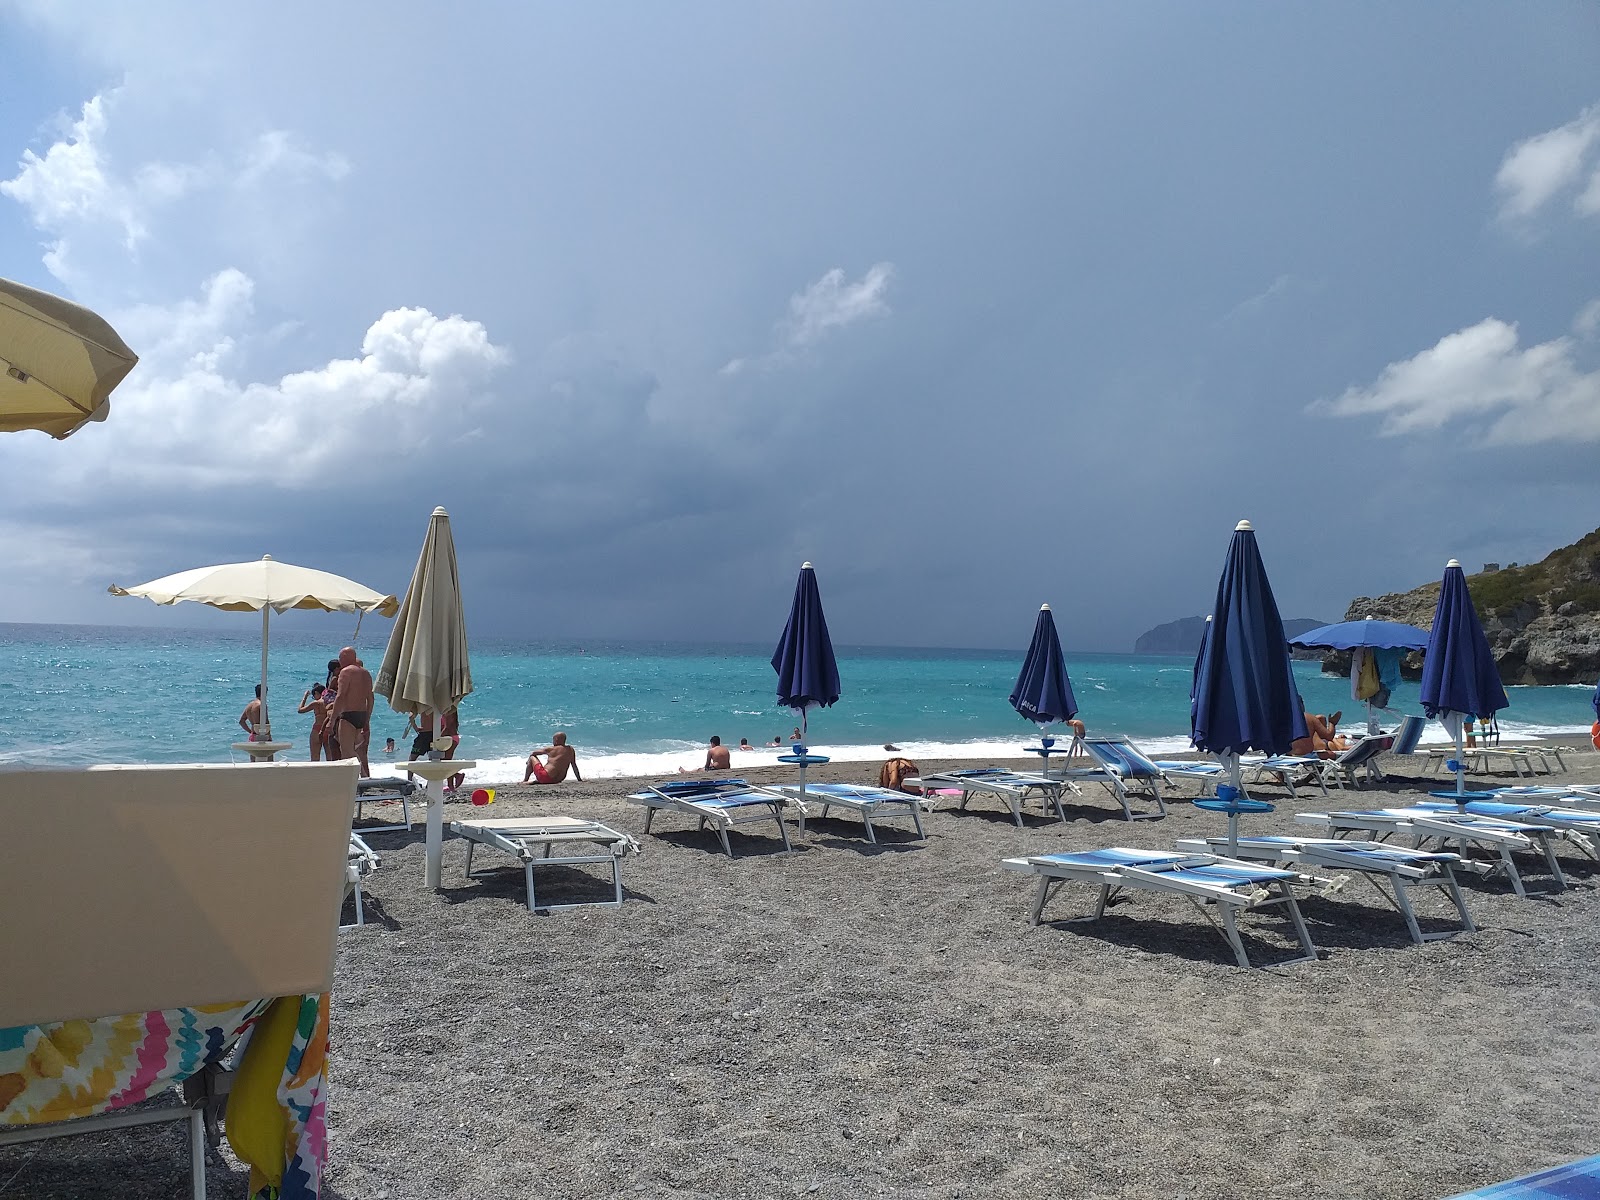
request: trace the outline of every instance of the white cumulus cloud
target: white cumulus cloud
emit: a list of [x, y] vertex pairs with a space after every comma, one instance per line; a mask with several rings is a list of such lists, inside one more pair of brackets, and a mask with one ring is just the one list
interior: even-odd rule
[[1582, 215], [1600, 215], [1600, 103], [1587, 108], [1569, 123], [1520, 141], [1506, 155], [1494, 180], [1501, 195], [1501, 216], [1512, 221], [1531, 218], [1558, 196], [1577, 190], [1572, 206]]
[[1577, 337], [1565, 336], [1523, 348], [1515, 325], [1492, 317], [1444, 337], [1435, 345], [1406, 360], [1388, 365], [1371, 386], [1351, 388], [1334, 400], [1310, 406], [1338, 417], [1380, 417], [1382, 433], [1389, 435], [1435, 431], [1455, 422], [1476, 422], [1475, 429], [1486, 444], [1531, 444], [1559, 440], [1600, 441], [1600, 371], [1584, 369], [1581, 359], [1595, 333], [1595, 305], [1589, 305], [1574, 320]]
[[74, 443], [75, 456], [57, 459], [61, 470], [103, 481], [189, 490], [248, 485], [295, 487], [352, 473], [365, 477], [374, 460], [373, 445], [391, 457], [385, 469], [400, 470], [402, 459], [422, 447], [472, 435], [474, 414], [489, 402], [484, 383], [510, 358], [481, 324], [458, 315], [438, 316], [424, 308], [397, 308], [383, 314], [366, 330], [358, 354], [264, 381], [237, 377], [240, 350], [252, 335], [254, 284], [244, 273], [230, 268], [209, 279], [198, 296], [170, 306], [146, 306], [115, 317], [115, 322], [144, 353], [139, 366], [113, 397], [111, 419]]
[[871, 266], [859, 280], [850, 281], [842, 268], [832, 268], [802, 291], [790, 296], [787, 315], [778, 322], [775, 334], [778, 346], [758, 359], [734, 358], [720, 370], [724, 376], [736, 375], [753, 368], [768, 368], [786, 365], [832, 332], [868, 319], [887, 315], [891, 311], [885, 297], [895, 269], [891, 263], [881, 262]]

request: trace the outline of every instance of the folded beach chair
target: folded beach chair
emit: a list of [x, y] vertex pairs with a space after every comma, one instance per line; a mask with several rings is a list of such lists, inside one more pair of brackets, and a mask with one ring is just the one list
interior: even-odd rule
[[1342, 788], [1346, 782], [1359, 786], [1363, 775], [1371, 782], [1380, 782], [1383, 776], [1376, 759], [1394, 745], [1394, 738], [1385, 734], [1362, 738], [1331, 759], [1317, 759], [1316, 769], [1326, 791], [1326, 784], [1331, 783]]
[[[1049, 895], [1067, 881], [1095, 885], [1100, 889], [1093, 916], [1073, 920], [1095, 920], [1103, 916], [1107, 904], [1121, 891], [1144, 891], [1180, 896], [1191, 902], [1225, 936], [1240, 966], [1252, 965], [1238, 932], [1238, 914], [1280, 906], [1289, 914], [1301, 954], [1274, 965], [1316, 960], [1317, 955], [1290, 884], [1307, 880], [1297, 873], [1205, 854], [1188, 854], [1124, 848], [1105, 849], [1029, 856], [1004, 860], [1003, 868], [1040, 876], [1029, 922], [1038, 926]], [[1219, 923], [1209, 910], [1214, 907], [1221, 918]]]
[[[465, 876], [472, 879], [474, 851], [479, 844], [503, 851], [521, 860], [525, 876], [527, 909], [547, 911], [588, 906], [621, 907], [624, 898], [620, 874], [621, 859], [641, 852], [638, 842], [629, 835], [595, 821], [563, 816], [523, 817], [451, 821], [452, 833], [467, 842]], [[608, 901], [587, 901], [540, 905], [535, 898], [534, 864], [545, 865], [572, 865], [593, 864], [609, 866], [613, 898]], [[588, 844], [600, 848], [598, 853], [554, 855], [555, 849]]]
[[771, 819], [775, 824], [786, 853], [792, 850], [783, 820], [785, 808], [800, 806], [781, 792], [753, 786], [738, 778], [716, 780], [698, 779], [658, 783], [627, 797], [628, 802], [647, 808], [644, 832], [648, 834], [657, 811], [671, 810], [694, 816], [701, 831], [709, 824], [716, 830], [724, 850], [731, 859], [733, 854], [728, 836], [730, 829]]
[[346, 880], [346, 896], [354, 895], [355, 906], [355, 924], [364, 925], [364, 908], [362, 888], [362, 881], [381, 865], [381, 858], [365, 841], [360, 835], [352, 832], [349, 837]]
[[409, 802], [413, 795], [421, 791], [420, 786], [411, 779], [387, 778], [358, 779], [357, 785], [355, 821], [364, 819], [364, 804], [371, 803], [400, 802], [403, 823], [363, 827], [362, 833], [408, 830], [411, 826], [409, 811]]
[[[240, 1044], [252, 1067], [232, 1082], [228, 1138], [251, 1167], [251, 1194], [275, 1177], [318, 1187], [326, 1154], [328, 996], [347, 877], [356, 764], [285, 763], [268, 766], [99, 767], [82, 770], [0, 770], [0, 840], [7, 857], [0, 879], [0, 962], [25, 965], [9, 972], [0, 1002], [0, 1146], [170, 1121], [188, 1124], [191, 1194], [204, 1196], [207, 1136], [216, 1130], [227, 1057]], [[49, 1157], [37, 1150], [7, 1182], [17, 1195], [32, 1194], [26, 1172]], [[71, 859], [70, 878], [62, 876], [63, 846]], [[167, 1106], [141, 1104], [171, 1095]], [[263, 1137], [262, 1114], [275, 1127]], [[256, 1036], [269, 1027], [285, 1037]]]
[[[1479, 874], [1504, 873], [1519, 897], [1527, 896], [1523, 881], [1512, 854], [1517, 851], [1541, 850], [1557, 888], [1565, 888], [1565, 878], [1554, 851], [1553, 840], [1563, 835], [1551, 826], [1517, 823], [1499, 819], [1416, 806], [1328, 813], [1299, 813], [1295, 819], [1336, 833], [1363, 832], [1382, 840], [1399, 835], [1411, 837], [1418, 848], [1436, 843], [1442, 847], [1455, 845], [1462, 861], [1459, 866]], [[1470, 857], [1468, 851], [1473, 846], [1488, 851], [1495, 857], [1487, 862]]]
[[[1417, 755], [1421, 737], [1426, 727], [1427, 722], [1425, 717], [1418, 715], [1406, 715], [1391, 734], [1392, 742], [1386, 753], [1394, 758], [1411, 757]], [[1375, 764], [1374, 769], [1378, 769], [1381, 764]]]
[[[821, 806], [820, 817], [826, 817], [830, 808], [839, 807], [854, 813], [862, 818], [868, 842], [876, 844], [873, 821], [888, 818], [910, 816], [918, 838], [926, 837], [920, 819], [922, 799], [907, 793], [877, 786], [842, 783], [808, 784], [804, 793], [805, 798]], [[802, 795], [797, 785], [783, 785], [776, 789], [799, 803]], [[806, 811], [801, 807], [799, 818], [800, 833], [805, 834]]]
[[1054, 808], [1057, 819], [1064, 822], [1066, 818], [1061, 802], [1063, 790], [1079, 791], [1075, 784], [1054, 773], [1048, 776], [1041, 773], [1018, 772], [1003, 768], [976, 768], [920, 776], [920, 783], [926, 792], [943, 788], [961, 791], [958, 809], [963, 812], [974, 795], [992, 795], [1005, 802], [1016, 825], [1022, 827], [1023, 806], [1032, 798], [1048, 803]]
[[[1092, 736], [1079, 739], [1083, 752], [1095, 761], [1097, 768], [1094, 774], [1068, 769], [1064, 777], [1078, 781], [1099, 783], [1117, 799], [1127, 820], [1160, 818], [1167, 815], [1162, 790], [1165, 780], [1164, 769], [1135, 746], [1128, 738], [1119, 736]], [[1134, 812], [1129, 799], [1136, 790], [1152, 799], [1156, 807], [1156, 812]]]
[[1600, 862], [1600, 811], [1590, 808], [1557, 805], [1473, 800], [1460, 807], [1448, 801], [1431, 801], [1418, 803], [1417, 807], [1446, 813], [1463, 812], [1477, 816], [1502, 819], [1515, 824], [1552, 827], [1568, 835], [1568, 840]]
[[[1325, 839], [1278, 836], [1239, 837], [1234, 844], [1226, 837], [1178, 840], [1175, 847], [1182, 852], [1215, 853], [1220, 849], [1239, 859], [1265, 862], [1284, 867], [1297, 866], [1359, 872], [1403, 918], [1416, 945], [1453, 936], [1454, 931], [1423, 934], [1407, 893], [1417, 886], [1439, 886], [1455, 905], [1463, 931], [1475, 930], [1453, 869], [1461, 861], [1456, 854], [1413, 849], [1362, 839]], [[1380, 877], [1388, 881], [1388, 890], [1379, 882]]]

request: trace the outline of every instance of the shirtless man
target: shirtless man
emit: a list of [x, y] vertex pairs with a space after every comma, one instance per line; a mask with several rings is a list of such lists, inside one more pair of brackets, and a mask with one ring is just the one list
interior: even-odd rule
[[366, 755], [367, 740], [364, 735], [369, 725], [374, 703], [373, 683], [369, 672], [360, 664], [353, 647], [344, 647], [339, 654], [340, 670], [337, 679], [336, 696], [330, 718], [340, 758], [357, 757], [362, 778], [371, 776]]
[[[715, 735], [710, 738], [709, 746], [702, 769], [706, 771], [730, 769], [731, 763], [730, 753], [727, 747], [722, 745], [720, 737]], [[680, 773], [688, 773], [687, 769], [679, 768]]]
[[[523, 782], [527, 784], [531, 778], [539, 784], [552, 784], [562, 782], [570, 769], [576, 781], [583, 782], [577, 766], [575, 750], [567, 744], [565, 732], [556, 732], [552, 738], [552, 745], [533, 751], [527, 761], [527, 768]], [[537, 761], [542, 757], [546, 759], [545, 764]]]
[[256, 684], [254, 694], [254, 699], [247, 703], [239, 718], [239, 725], [247, 734], [247, 740], [253, 742], [267, 740], [266, 732], [260, 724], [261, 718], [261, 686]]

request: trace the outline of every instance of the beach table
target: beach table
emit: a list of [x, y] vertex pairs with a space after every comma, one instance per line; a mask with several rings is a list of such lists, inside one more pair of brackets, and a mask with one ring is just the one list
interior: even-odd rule
[[232, 743], [231, 748], [235, 751], [248, 755], [252, 763], [272, 762], [275, 754], [292, 749], [293, 743], [269, 741], [267, 742], [254, 742]]
[[[826, 764], [830, 761], [829, 757], [811, 754], [802, 746], [796, 746], [793, 752], [779, 755], [777, 762], [797, 766], [799, 779], [798, 786], [798, 800], [803, 815], [806, 791], [806, 771], [809, 766]], [[801, 826], [803, 832], [803, 816], [801, 816]]]
[[1079, 741], [1075, 738], [1064, 748], [1056, 744], [1054, 738], [1048, 744], [1042, 743], [1037, 746], [1023, 746], [1024, 752], [1039, 755], [1042, 759], [1041, 771], [1046, 777], [1050, 777], [1050, 757], [1057, 756], [1070, 760], [1078, 751]]

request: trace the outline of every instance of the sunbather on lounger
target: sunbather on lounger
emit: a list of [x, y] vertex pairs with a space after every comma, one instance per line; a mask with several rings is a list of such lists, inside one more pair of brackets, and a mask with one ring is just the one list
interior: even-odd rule
[[[562, 782], [570, 769], [576, 781], [583, 782], [577, 766], [575, 749], [568, 745], [565, 732], [557, 732], [553, 734], [551, 745], [534, 751], [529, 756], [523, 784], [531, 779], [540, 784], [552, 784]], [[537, 761], [542, 757], [546, 759], [544, 763]]]
[[1337, 734], [1337, 726], [1342, 717], [1342, 710], [1326, 716], [1305, 711], [1304, 717], [1309, 737], [1295, 740], [1291, 746], [1291, 753], [1298, 755], [1316, 754], [1323, 758], [1331, 758], [1350, 747], [1349, 740]]

